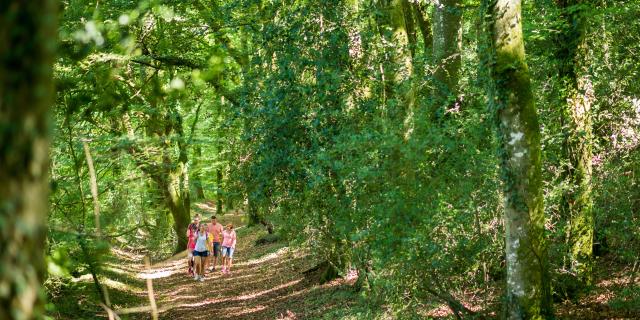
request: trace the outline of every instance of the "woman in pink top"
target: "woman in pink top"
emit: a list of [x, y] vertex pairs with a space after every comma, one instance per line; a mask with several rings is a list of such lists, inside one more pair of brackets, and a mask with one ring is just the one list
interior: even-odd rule
[[222, 273], [226, 274], [230, 273], [231, 266], [236, 243], [236, 233], [233, 229], [233, 224], [229, 223], [226, 228], [222, 233], [223, 240], [222, 243]]

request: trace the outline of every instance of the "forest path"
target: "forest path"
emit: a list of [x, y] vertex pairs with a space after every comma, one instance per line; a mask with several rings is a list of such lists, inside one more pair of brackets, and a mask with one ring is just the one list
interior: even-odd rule
[[228, 214], [218, 218], [221, 223], [233, 222], [237, 226], [238, 240], [231, 274], [223, 275], [218, 266], [213, 273], [207, 273], [204, 282], [199, 282], [187, 275], [185, 252], [152, 266], [150, 271], [140, 272], [139, 278], [152, 278], [160, 319], [297, 319], [320, 318], [325, 311], [335, 308], [336, 304], [331, 297], [335, 291], [347, 285], [342, 279], [323, 285], [317, 285], [317, 281], [306, 276], [302, 273], [313, 266], [313, 261], [307, 253], [291, 250], [280, 242], [257, 246], [255, 241], [266, 233], [260, 229], [248, 228], [240, 224], [242, 215], [236, 214]]

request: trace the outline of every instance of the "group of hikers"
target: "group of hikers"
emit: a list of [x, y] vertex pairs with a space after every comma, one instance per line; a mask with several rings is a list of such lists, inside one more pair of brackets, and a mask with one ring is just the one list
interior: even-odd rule
[[200, 214], [196, 214], [187, 229], [188, 247], [187, 262], [189, 275], [194, 277], [195, 281], [204, 281], [205, 275], [205, 271], [214, 272], [220, 256], [221, 256], [221, 270], [223, 274], [230, 274], [231, 266], [236, 243], [236, 233], [232, 223], [227, 224], [225, 229], [217, 220], [216, 216], [211, 216], [210, 223], [200, 222]]

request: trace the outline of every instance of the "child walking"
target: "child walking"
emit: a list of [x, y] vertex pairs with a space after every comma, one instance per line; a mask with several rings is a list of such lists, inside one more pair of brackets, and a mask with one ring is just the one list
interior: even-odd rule
[[196, 243], [195, 236], [199, 228], [200, 222], [200, 215], [196, 214], [189, 225], [187, 229], [186, 235], [188, 239], [187, 252], [187, 260], [188, 274], [191, 276], [195, 276], [193, 251], [194, 251]]
[[196, 274], [193, 280], [200, 281], [204, 281], [204, 260], [208, 255], [207, 245], [208, 239], [208, 233], [206, 230], [206, 224], [200, 224], [198, 232], [196, 233], [195, 242], [195, 248], [193, 254], [195, 260]]
[[236, 233], [234, 229], [233, 224], [229, 223], [226, 228], [222, 233], [223, 240], [222, 245], [222, 274], [229, 274], [232, 263], [233, 255], [235, 249], [236, 241]]

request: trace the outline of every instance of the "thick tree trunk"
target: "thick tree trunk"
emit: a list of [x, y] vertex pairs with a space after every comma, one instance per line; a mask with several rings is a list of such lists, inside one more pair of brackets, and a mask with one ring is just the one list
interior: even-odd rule
[[170, 124], [172, 131], [176, 133], [178, 137], [178, 146], [179, 152], [177, 164], [173, 165], [166, 149], [163, 159], [165, 163], [172, 170], [168, 175], [170, 179], [168, 187], [170, 198], [166, 199], [170, 204], [171, 212], [174, 219], [174, 229], [178, 238], [176, 252], [186, 249], [187, 245], [187, 240], [185, 236], [188, 225], [190, 222], [190, 196], [188, 168], [188, 160], [187, 145], [184, 140], [184, 134], [182, 126], [182, 118], [176, 113], [167, 120]]
[[179, 170], [178, 172], [173, 172], [169, 175], [170, 179], [167, 184], [162, 187], [166, 190], [165, 197], [165, 201], [172, 215], [174, 222], [173, 226], [177, 237], [177, 246], [174, 252], [179, 252], [186, 249], [187, 245], [187, 240], [185, 236], [188, 225], [190, 222], [190, 200], [188, 190], [175, 185], [179, 185], [184, 173]]
[[493, 57], [493, 63], [490, 67], [491, 81], [489, 95], [492, 110], [496, 113], [497, 133], [499, 137], [502, 173], [504, 183], [507, 279], [505, 307], [505, 315], [507, 319], [544, 319], [552, 316], [550, 284], [548, 274], [547, 255], [544, 237], [544, 216], [541, 171], [540, 128], [531, 88], [530, 78], [526, 62], [521, 20], [521, 2], [517, 0], [498, 0], [489, 7], [491, 17], [489, 25]]
[[564, 98], [566, 102], [563, 114], [566, 131], [565, 152], [569, 161], [567, 171], [568, 187], [564, 195], [566, 213], [564, 217], [568, 219], [567, 238], [569, 249], [570, 269], [582, 287], [590, 285], [592, 281], [593, 248], [595, 219], [591, 194], [592, 158], [592, 135], [591, 106], [594, 99], [593, 88], [587, 73], [589, 58], [587, 38], [587, 9], [591, 2], [578, 0], [559, 0], [559, 4], [566, 20], [566, 28], [560, 38], [559, 49], [557, 53], [560, 66], [559, 76], [564, 82]]
[[[173, 218], [174, 222], [173, 227], [177, 237], [177, 244], [175, 252], [185, 250], [187, 246], [187, 240], [185, 236], [188, 225], [190, 222], [190, 201], [188, 188], [183, 187], [185, 171], [184, 164], [181, 163], [170, 171], [161, 171], [151, 174], [153, 179], [161, 191], [163, 199]], [[172, 162], [165, 162], [165, 166], [171, 166]]]
[[426, 54], [430, 53], [433, 43], [433, 39], [432, 30], [429, 18], [426, 12], [424, 4], [417, 2], [411, 1], [410, 4], [412, 6], [415, 19], [419, 28], [421, 32], [424, 48], [424, 53]]
[[404, 0], [384, 0], [379, 2], [380, 15], [378, 21], [384, 46], [386, 52], [384, 65], [383, 65], [385, 96], [396, 101], [397, 107], [389, 110], [389, 115], [392, 120], [396, 120], [405, 121], [405, 125], [410, 131], [411, 125], [407, 123], [407, 117], [412, 117], [412, 113], [415, 105], [415, 92], [412, 79], [413, 77], [413, 61], [411, 56], [410, 43], [410, 38], [406, 28], [404, 5]]
[[404, 15], [405, 29], [407, 34], [407, 38], [412, 59], [412, 61], [415, 57], [417, 43], [416, 24], [415, 17], [413, 13], [413, 9], [411, 3], [407, 0], [402, 0], [402, 7]]
[[0, 1], [0, 204], [0, 319], [28, 319], [39, 318], [43, 313], [44, 300], [40, 288], [45, 274], [44, 249], [48, 205], [49, 117], [49, 109], [53, 101], [52, 70], [53, 57], [56, 40], [56, 1], [35, 1]]
[[443, 109], [453, 105], [457, 101], [459, 89], [458, 86], [460, 74], [461, 63], [462, 19], [461, 0], [436, 0], [433, 6], [433, 20], [432, 24], [433, 34], [433, 53], [435, 69], [434, 76], [434, 115], [438, 117], [444, 113]]
[[[157, 185], [160, 190], [165, 203], [173, 217], [174, 223], [173, 227], [177, 238], [176, 253], [186, 249], [187, 245], [186, 232], [190, 219], [190, 195], [188, 169], [187, 143], [185, 142], [181, 116], [175, 111], [170, 109], [163, 119], [156, 114], [152, 114], [145, 122], [147, 135], [158, 137], [160, 141], [170, 141], [166, 137], [172, 134], [176, 134], [179, 154], [177, 161], [173, 162], [171, 143], [163, 143], [160, 154], [156, 154], [153, 160], [143, 152], [132, 146], [128, 151], [134, 156], [139, 166]], [[124, 115], [123, 120], [130, 139], [134, 139], [134, 135], [128, 115]], [[153, 107], [158, 108], [158, 101], [153, 100]]]

